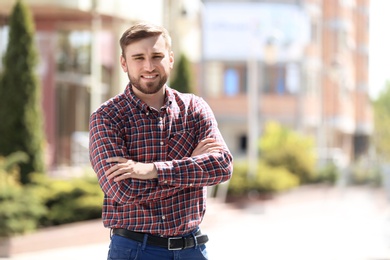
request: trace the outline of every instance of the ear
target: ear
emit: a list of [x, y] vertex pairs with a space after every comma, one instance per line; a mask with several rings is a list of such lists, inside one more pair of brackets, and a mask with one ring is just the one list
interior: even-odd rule
[[170, 69], [173, 69], [174, 61], [174, 54], [172, 50], [169, 55]]
[[125, 73], [129, 71], [127, 71], [127, 66], [125, 56], [124, 58], [122, 54], [120, 57], [120, 64], [122, 68], [122, 69]]

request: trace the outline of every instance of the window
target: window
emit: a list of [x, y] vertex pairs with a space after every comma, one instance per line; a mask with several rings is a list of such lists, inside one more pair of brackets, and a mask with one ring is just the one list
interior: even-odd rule
[[76, 72], [80, 73], [89, 74], [90, 72], [90, 63], [91, 33], [87, 31], [61, 31], [58, 36], [58, 46], [57, 62], [58, 70], [61, 71]]
[[225, 70], [224, 77], [224, 91], [227, 96], [234, 96], [238, 94], [239, 93], [240, 85], [240, 76], [237, 70], [232, 68], [228, 68], [230, 69]]
[[230, 63], [232, 64], [226, 63], [228, 64], [224, 64], [223, 79], [223, 87], [224, 95], [229, 96], [234, 96], [247, 93], [246, 92], [246, 65], [243, 64], [245, 63]]
[[247, 136], [245, 135], [241, 135], [239, 138], [239, 151], [243, 153], [245, 153], [247, 150], [248, 145], [247, 144]]
[[320, 44], [320, 38], [321, 40], [319, 21], [317, 20], [313, 20], [311, 24], [311, 42], [315, 44]]
[[284, 65], [280, 64], [275, 64], [277, 65], [266, 65], [264, 68], [263, 79], [264, 84], [264, 88], [263, 92], [265, 93], [274, 94], [278, 94], [282, 95], [289, 91], [286, 88], [286, 68]]
[[[0, 26], [0, 58], [2, 59], [5, 53], [8, 42], [8, 38], [9, 30], [8, 26]], [[0, 62], [0, 73], [2, 70], [2, 66], [3, 66], [2, 62]]]

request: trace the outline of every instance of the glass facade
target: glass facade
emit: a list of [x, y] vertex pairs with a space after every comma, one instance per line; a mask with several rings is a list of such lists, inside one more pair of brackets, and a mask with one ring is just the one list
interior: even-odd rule
[[[91, 31], [86, 30], [80, 31], [72, 31], [62, 30], [57, 32], [56, 39], [56, 55], [55, 59], [56, 67], [56, 107], [56, 136], [58, 141], [57, 148], [58, 152], [55, 159], [56, 164], [61, 165], [72, 165], [72, 146], [87, 147], [88, 144], [78, 142], [85, 142], [85, 139], [73, 139], [74, 133], [88, 132], [88, 125], [90, 113], [91, 95], [91, 53], [92, 35]], [[106, 45], [110, 45], [113, 37], [109, 34], [102, 31], [99, 35], [98, 49], [105, 49], [105, 55], [101, 55], [99, 63], [101, 65], [102, 75], [101, 81], [103, 86], [106, 86], [103, 100], [108, 99], [108, 87], [112, 79], [113, 63], [112, 59], [113, 55], [110, 56], [111, 50]]]

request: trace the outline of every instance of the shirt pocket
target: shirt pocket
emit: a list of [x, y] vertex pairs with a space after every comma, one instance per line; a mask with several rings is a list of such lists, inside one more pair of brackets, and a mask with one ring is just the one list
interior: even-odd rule
[[169, 139], [168, 146], [168, 159], [172, 160], [177, 159], [181, 159], [185, 157], [190, 157], [194, 149], [196, 144], [195, 141], [195, 136], [193, 132], [189, 130], [181, 130], [183, 131], [176, 132], [172, 134], [171, 135]]

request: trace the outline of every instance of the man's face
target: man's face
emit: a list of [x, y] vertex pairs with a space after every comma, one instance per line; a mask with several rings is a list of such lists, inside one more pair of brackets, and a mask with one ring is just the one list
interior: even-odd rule
[[133, 87], [143, 94], [154, 94], [161, 90], [164, 85], [167, 81], [174, 62], [173, 53], [168, 50], [164, 38], [161, 36], [154, 36], [156, 37], [151, 37], [137, 41], [127, 46], [124, 53], [125, 57], [121, 56], [121, 66], [125, 73], [126, 72]]

